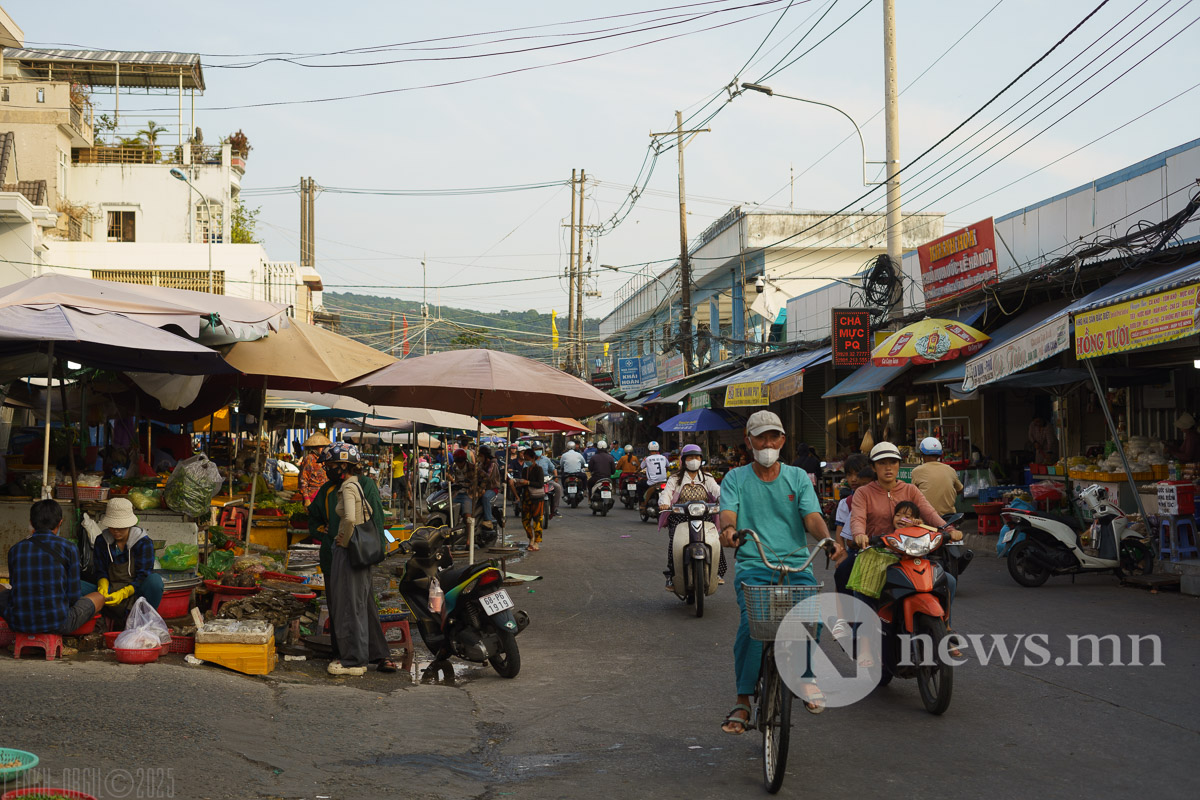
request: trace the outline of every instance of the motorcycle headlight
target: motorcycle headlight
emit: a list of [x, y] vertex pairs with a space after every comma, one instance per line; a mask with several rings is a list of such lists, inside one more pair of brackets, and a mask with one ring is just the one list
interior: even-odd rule
[[687, 505], [687, 515], [695, 517], [701, 517], [707, 514], [708, 508], [706, 503], [695, 502]]
[[927, 534], [920, 537], [904, 537], [903, 543], [904, 551], [908, 556], [919, 557], [927, 555], [930, 551], [932, 546], [930, 536]]

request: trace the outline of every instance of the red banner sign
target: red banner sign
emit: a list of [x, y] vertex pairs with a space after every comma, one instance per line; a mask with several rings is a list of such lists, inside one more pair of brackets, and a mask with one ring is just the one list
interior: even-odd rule
[[872, 347], [870, 312], [862, 309], [836, 308], [832, 310], [832, 347], [833, 363], [835, 367], [859, 367], [869, 363]]
[[917, 247], [927, 308], [949, 301], [986, 283], [993, 282], [998, 278], [993, 218], [989, 218]]

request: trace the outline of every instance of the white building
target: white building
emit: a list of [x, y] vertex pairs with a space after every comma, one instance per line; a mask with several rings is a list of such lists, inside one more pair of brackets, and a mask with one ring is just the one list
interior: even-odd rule
[[[234, 243], [232, 216], [237, 206], [249, 149], [236, 136], [211, 144], [202, 140], [191, 114], [193, 96], [205, 90], [199, 55], [182, 53], [24, 49], [24, 32], [0, 11], [0, 141], [9, 141], [14, 171], [0, 187], [0, 286], [48, 272], [215, 292], [294, 305], [298, 318], [310, 320], [322, 284], [314, 269], [271, 260], [259, 243]], [[177, 94], [178, 113], [165, 127], [120, 115], [121, 96], [133, 93]], [[93, 110], [92, 98], [102, 94], [111, 95], [112, 107], [102, 115]], [[29, 201], [29, 182], [42, 182], [40, 208]]]

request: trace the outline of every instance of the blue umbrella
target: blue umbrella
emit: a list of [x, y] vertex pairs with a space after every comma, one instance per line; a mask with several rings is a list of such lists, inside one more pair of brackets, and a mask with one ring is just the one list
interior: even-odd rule
[[743, 420], [737, 416], [723, 409], [696, 409], [675, 416], [658, 425], [663, 432], [692, 432], [730, 430], [741, 428], [744, 424]]

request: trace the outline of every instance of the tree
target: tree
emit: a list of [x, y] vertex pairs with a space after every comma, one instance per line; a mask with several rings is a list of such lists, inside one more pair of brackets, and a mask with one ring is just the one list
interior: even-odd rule
[[480, 328], [476, 328], [463, 331], [451, 339], [449, 343], [452, 348], [457, 349], [472, 349], [487, 348], [490, 343], [490, 339], [486, 334], [486, 329]]
[[261, 206], [249, 210], [239, 198], [234, 205], [231, 216], [231, 241], [235, 244], [251, 244], [260, 242], [256, 237], [256, 230], [257, 218], [261, 210]]
[[166, 127], [158, 126], [155, 121], [149, 120], [145, 129], [137, 131], [137, 136], [143, 139], [150, 152], [151, 161], [158, 162], [158, 155], [156, 145], [157, 137], [159, 134], [167, 131]]

